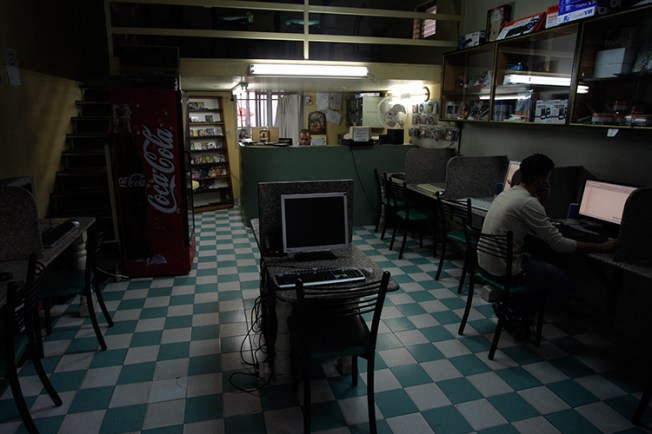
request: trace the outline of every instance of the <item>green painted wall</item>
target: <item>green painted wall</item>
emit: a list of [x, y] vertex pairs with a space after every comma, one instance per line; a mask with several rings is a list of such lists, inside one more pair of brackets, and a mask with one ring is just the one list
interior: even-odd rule
[[379, 145], [370, 147], [328, 146], [278, 148], [270, 146], [253, 146], [241, 148], [240, 156], [241, 190], [241, 208], [244, 221], [248, 224], [251, 219], [258, 217], [258, 197], [257, 186], [259, 182], [341, 179], [354, 179], [354, 225], [362, 225], [375, 224], [377, 219], [377, 188], [372, 169], [377, 168], [381, 171], [398, 172], [403, 171], [405, 153], [414, 147], [410, 145]]

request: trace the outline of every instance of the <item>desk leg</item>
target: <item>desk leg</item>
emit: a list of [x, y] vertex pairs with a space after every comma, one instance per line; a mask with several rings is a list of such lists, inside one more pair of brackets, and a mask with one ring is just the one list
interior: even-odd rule
[[291, 349], [289, 328], [287, 322], [288, 317], [292, 314], [292, 304], [286, 301], [281, 300], [277, 300], [275, 310], [277, 321], [274, 365], [274, 372], [275, 376], [285, 375], [289, 375], [291, 371], [290, 349]]
[[71, 246], [74, 253], [75, 268], [78, 270], [82, 270], [85, 268], [87, 252], [86, 249], [87, 233], [85, 232], [79, 236]]
[[636, 409], [632, 418], [632, 422], [637, 425], [640, 424], [641, 419], [649, 403], [652, 396], [652, 373], [651, 371], [647, 384], [645, 388], [642, 396], [640, 399]]
[[[86, 263], [87, 252], [86, 250], [87, 232], [85, 232], [79, 236], [71, 246], [73, 253], [74, 267], [78, 270], [84, 270]], [[89, 312], [86, 297], [82, 295], [80, 298], [80, 303], [79, 307], [80, 317], [89, 317]]]

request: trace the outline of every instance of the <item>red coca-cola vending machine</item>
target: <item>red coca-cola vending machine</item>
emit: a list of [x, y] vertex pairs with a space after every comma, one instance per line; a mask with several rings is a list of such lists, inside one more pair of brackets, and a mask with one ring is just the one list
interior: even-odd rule
[[182, 95], [174, 79], [169, 82], [144, 85], [138, 82], [134, 84], [126, 80], [110, 89], [112, 124], [111, 167], [123, 267], [124, 273], [130, 277], [186, 274], [190, 271], [195, 251], [193, 210], [184, 134]]

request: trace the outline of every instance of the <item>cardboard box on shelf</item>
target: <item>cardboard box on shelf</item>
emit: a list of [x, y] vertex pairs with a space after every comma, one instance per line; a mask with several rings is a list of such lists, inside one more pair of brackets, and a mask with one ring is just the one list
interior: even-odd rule
[[557, 26], [559, 24], [557, 18], [558, 20], [558, 14], [559, 6], [560, 5], [557, 4], [547, 7], [546, 14], [546, 18], [545, 29]]
[[510, 22], [506, 23], [498, 35], [497, 40], [501, 40], [507, 38], [514, 37], [530, 33], [540, 30], [544, 22], [545, 12], [541, 12], [527, 17], [517, 19]]
[[483, 31], [478, 31], [463, 35], [458, 36], [458, 49], [462, 49], [477, 46], [486, 42], [485, 36], [487, 32]]
[[558, 24], [561, 24], [597, 15], [601, 15], [613, 12], [619, 10], [621, 6], [621, 0], [560, 0], [557, 20]]
[[511, 5], [503, 5], [488, 10], [487, 17], [487, 22], [486, 37], [487, 41], [494, 41], [497, 37], [505, 23], [511, 21]]
[[635, 49], [629, 48], [616, 48], [612, 49], [597, 51], [594, 66], [593, 78], [603, 78], [612, 77], [616, 74], [632, 71], [632, 65], [635, 59], [637, 53]]
[[565, 123], [568, 101], [567, 99], [557, 99], [553, 100], [536, 100], [534, 122], [537, 123], [550, 123], [561, 124]]

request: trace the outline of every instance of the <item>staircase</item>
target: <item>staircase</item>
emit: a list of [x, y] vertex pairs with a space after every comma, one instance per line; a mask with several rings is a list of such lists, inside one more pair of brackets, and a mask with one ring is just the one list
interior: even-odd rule
[[105, 154], [105, 145], [110, 141], [110, 108], [107, 86], [89, 86], [81, 85], [82, 99], [76, 102], [78, 110], [78, 116], [71, 118], [74, 131], [66, 136], [67, 148], [61, 155], [61, 170], [57, 171], [55, 187], [50, 197], [49, 215], [55, 217], [64, 217], [87, 216], [95, 217], [98, 223], [107, 230], [105, 241], [105, 248], [108, 255], [117, 254], [118, 250], [117, 236], [114, 231], [110, 193], [110, 182], [107, 170], [107, 162]]

